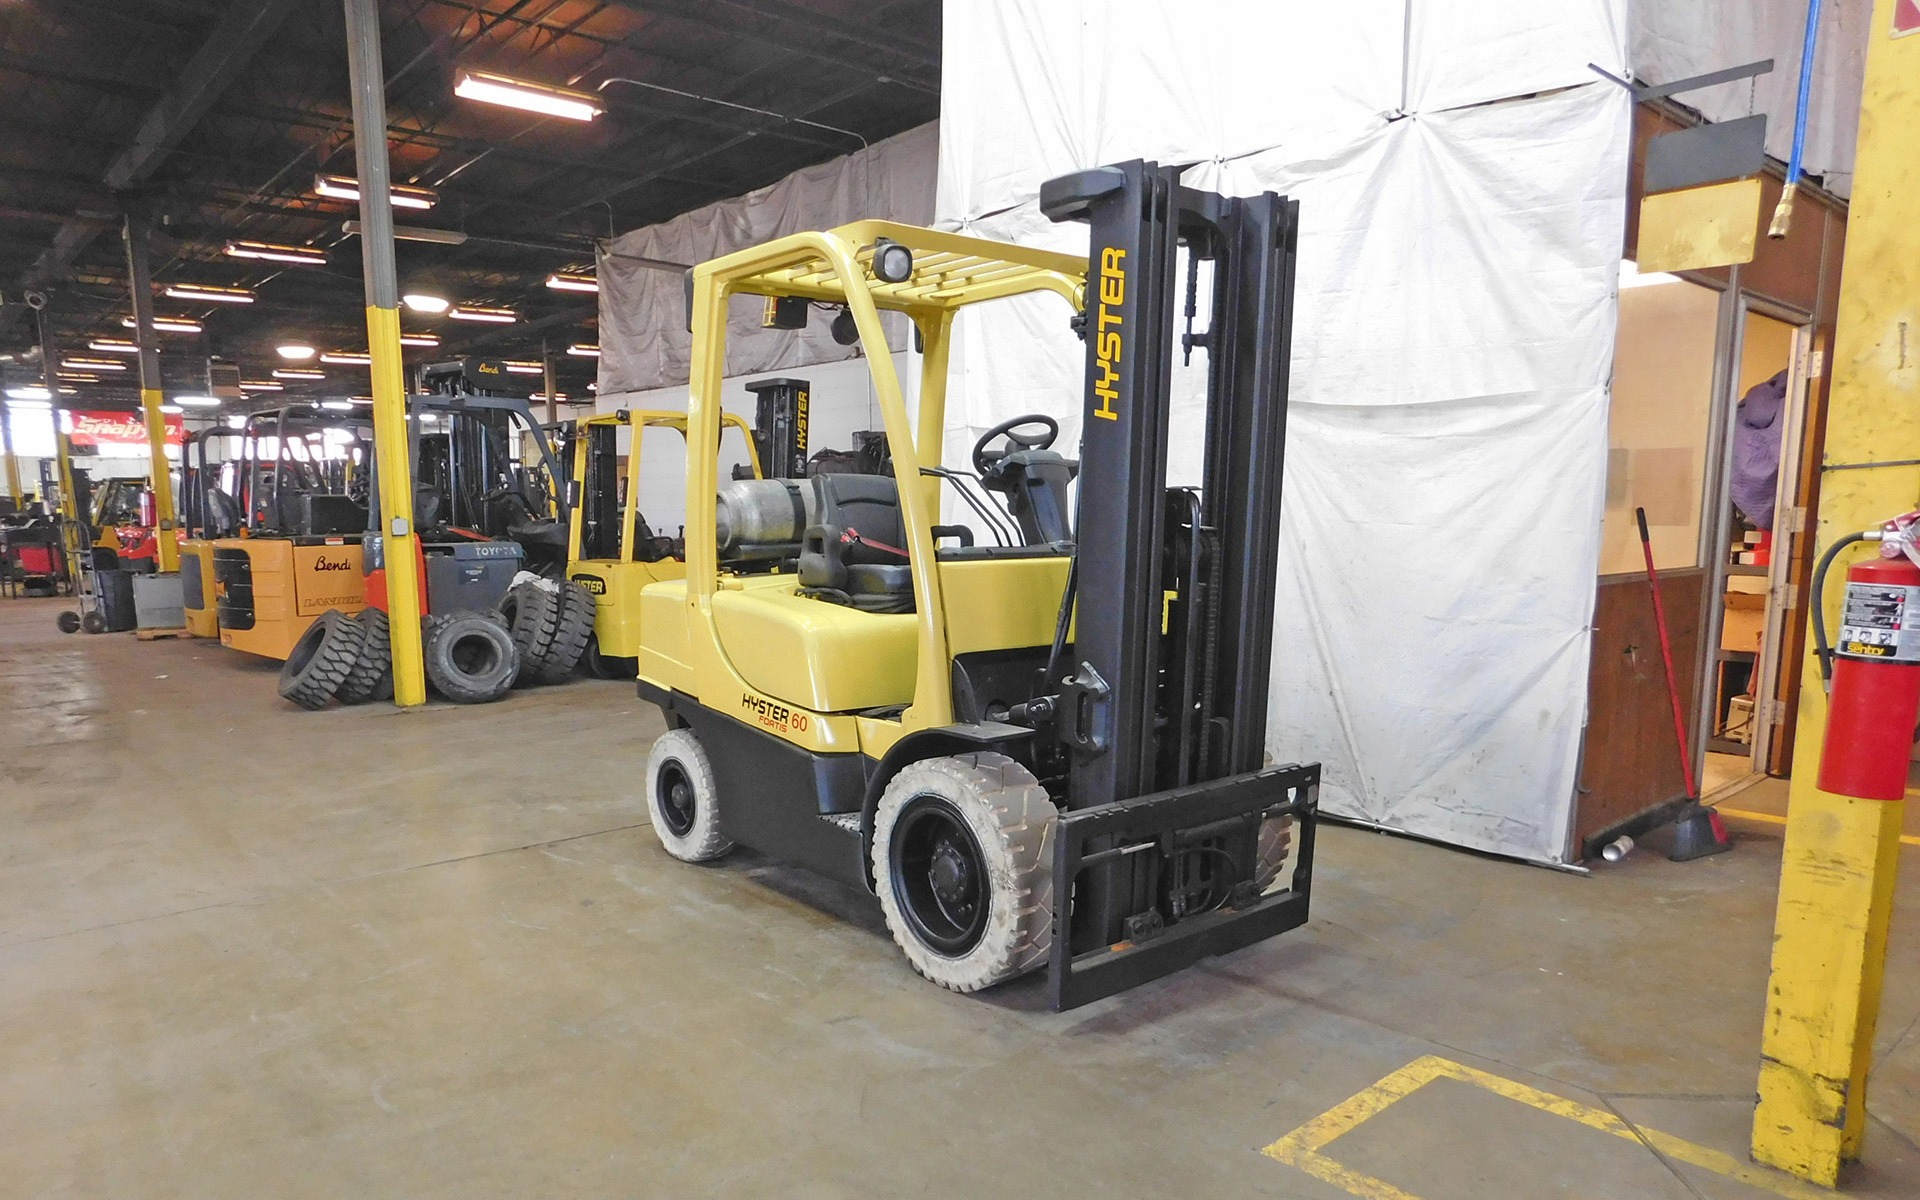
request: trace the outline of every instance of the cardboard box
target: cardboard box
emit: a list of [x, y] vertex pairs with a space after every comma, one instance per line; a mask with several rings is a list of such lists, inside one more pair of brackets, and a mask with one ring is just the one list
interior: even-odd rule
[[1760, 651], [1766, 623], [1766, 594], [1730, 591], [1724, 594], [1724, 613], [1720, 645], [1722, 650], [1756, 653]]

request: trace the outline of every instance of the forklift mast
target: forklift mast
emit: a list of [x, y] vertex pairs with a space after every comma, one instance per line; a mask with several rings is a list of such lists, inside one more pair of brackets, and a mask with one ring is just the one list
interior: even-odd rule
[[[1054, 727], [1069, 756], [1055, 882], [1080, 875], [1068, 936], [1055, 938], [1054, 1004], [1066, 1007], [1304, 922], [1318, 765], [1264, 769], [1298, 205], [1273, 193], [1233, 199], [1184, 187], [1176, 167], [1136, 161], [1051, 179], [1041, 190], [1041, 209], [1052, 221], [1085, 220], [1091, 231], [1085, 310], [1086, 370], [1073, 593], [1081, 598]], [[1097, 972], [1075, 972], [1072, 958], [1100, 948], [1165, 941], [1154, 910], [1182, 914], [1178, 898], [1216, 857], [1230, 870], [1254, 853], [1245, 825], [1216, 843], [1194, 841], [1210, 819], [1225, 831], [1259, 811], [1263, 796], [1283, 795], [1302, 826], [1298, 873], [1287, 897], [1238, 921], [1192, 930], [1188, 946], [1157, 946], [1159, 965], [1109, 954]], [[1198, 489], [1167, 487], [1172, 359], [1181, 345], [1207, 353], [1204, 473]], [[1198, 260], [1213, 264], [1206, 332], [1175, 338], [1178, 248], [1189, 254], [1187, 318], [1195, 316]], [[1207, 853], [1178, 852], [1199, 843]]]

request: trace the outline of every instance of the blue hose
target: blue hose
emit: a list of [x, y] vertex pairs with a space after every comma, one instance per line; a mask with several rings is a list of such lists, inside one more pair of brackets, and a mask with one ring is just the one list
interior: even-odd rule
[[1768, 232], [1770, 238], [1784, 238], [1789, 230], [1794, 200], [1803, 172], [1802, 163], [1807, 123], [1810, 106], [1822, 0], [1809, 0], [1802, 55], [1792, 145], [1782, 194]]

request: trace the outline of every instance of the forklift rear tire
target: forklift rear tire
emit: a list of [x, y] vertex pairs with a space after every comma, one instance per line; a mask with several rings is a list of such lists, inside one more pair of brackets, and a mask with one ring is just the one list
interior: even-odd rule
[[581, 661], [593, 678], [604, 680], [624, 680], [631, 681], [637, 679], [637, 658], [603, 655], [600, 651], [597, 636], [590, 636]]
[[367, 608], [356, 619], [366, 632], [364, 647], [337, 691], [335, 696], [344, 704], [361, 704], [369, 701], [390, 699], [393, 694], [389, 614], [376, 608]]
[[280, 672], [278, 690], [282, 697], [308, 710], [320, 710], [333, 698], [366, 645], [366, 631], [358, 622], [335, 609], [330, 609], [312, 623], [296, 642]]
[[561, 683], [570, 678], [582, 658], [589, 638], [593, 636], [597, 609], [597, 600], [585, 587], [571, 580], [561, 580], [555, 598], [559, 613], [552, 639], [539, 667], [538, 681], [547, 684]]
[[1050, 856], [1058, 811], [1047, 792], [1023, 765], [1000, 753], [982, 753], [922, 760], [895, 774], [878, 803], [871, 849], [871, 866], [886, 924], [914, 969], [931, 981], [957, 992], [974, 992], [1044, 965], [1050, 951], [1054, 903]]
[[681, 861], [697, 863], [715, 860], [732, 850], [733, 842], [721, 831], [715, 778], [706, 752], [691, 729], [670, 730], [655, 741], [648, 757], [645, 785], [650, 824], [667, 852]]
[[487, 703], [500, 699], [510, 690], [519, 668], [518, 651], [508, 630], [487, 612], [462, 612], [431, 619], [426, 628], [423, 650], [427, 678], [446, 699], [463, 704]]

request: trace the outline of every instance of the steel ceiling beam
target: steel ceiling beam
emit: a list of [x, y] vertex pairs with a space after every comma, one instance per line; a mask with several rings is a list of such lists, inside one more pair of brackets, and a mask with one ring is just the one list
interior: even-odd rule
[[[138, 127], [131, 144], [114, 159], [103, 175], [103, 183], [113, 191], [127, 191], [143, 183], [187, 134], [278, 29], [300, 0], [233, 0], [201, 48], [176, 77], [173, 87], [155, 104]], [[61, 277], [99, 233], [99, 224], [71, 222], [57, 230], [51, 246], [29, 273], [35, 283]]]

